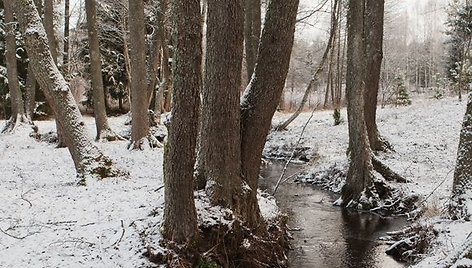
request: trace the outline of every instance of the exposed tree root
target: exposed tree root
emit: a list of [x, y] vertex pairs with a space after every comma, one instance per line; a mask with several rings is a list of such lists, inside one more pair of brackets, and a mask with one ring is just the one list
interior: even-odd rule
[[96, 141], [101, 142], [105, 142], [118, 141], [118, 140], [122, 141], [126, 140], [125, 138], [119, 135], [112, 130], [110, 129], [105, 129], [107, 130], [102, 130], [98, 136], [97, 135]]
[[162, 148], [163, 146], [163, 144], [154, 136], [150, 134], [149, 133], [148, 137], [143, 138], [138, 141], [130, 142], [127, 147], [130, 150], [144, 150], [152, 148]]
[[407, 227], [401, 230], [387, 233], [388, 236], [383, 238], [390, 246], [385, 252], [397, 260], [411, 263], [421, 258], [423, 254], [425, 254], [438, 234], [438, 232], [430, 225], [415, 224], [415, 225]]
[[391, 152], [395, 152], [393, 145], [392, 145], [383, 137], [379, 135], [378, 134], [377, 138], [371, 148], [374, 152], [384, 152], [386, 153]]
[[392, 170], [392, 169], [385, 164], [381, 162], [381, 160], [374, 156], [371, 157], [374, 170], [383, 176], [384, 179], [388, 181], [392, 181], [400, 183], [405, 183], [409, 182], [408, 180]]
[[19, 114], [14, 117], [13, 116], [8, 120], [0, 133], [13, 133], [17, 128], [23, 124], [27, 124], [31, 125], [33, 124], [25, 115], [21, 115]]
[[162, 245], [167, 249], [164, 253], [160, 252], [155, 252], [149, 247], [145, 255], [151, 262], [159, 264], [165, 264], [169, 267], [246, 267], [250, 268], [269, 267], [288, 267], [287, 257], [285, 253], [289, 248], [289, 238], [286, 225], [287, 217], [281, 216], [275, 221], [268, 224], [268, 228], [263, 232], [256, 233], [242, 225], [239, 220], [233, 220], [228, 224], [224, 222], [216, 222], [211, 225], [206, 224], [199, 226], [199, 232], [201, 235], [198, 245], [193, 246], [187, 245], [182, 246], [176, 245], [168, 241], [163, 241]]
[[453, 194], [453, 196], [449, 202], [448, 207], [449, 214], [452, 220], [461, 220], [470, 221], [472, 217], [471, 218], [472, 214], [471, 208], [467, 205], [472, 203], [472, 199], [470, 193], [471, 192], [467, 193], [464, 191], [463, 193], [459, 193]]

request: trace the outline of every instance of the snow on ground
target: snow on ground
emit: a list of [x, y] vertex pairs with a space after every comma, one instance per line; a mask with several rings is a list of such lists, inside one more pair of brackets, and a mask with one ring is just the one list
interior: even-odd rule
[[[110, 179], [99, 182], [90, 182], [84, 187], [76, 186], [75, 173], [72, 160], [67, 149], [55, 149], [54, 145], [35, 141], [29, 137], [30, 127], [23, 127], [12, 134], [0, 136], [0, 267], [145, 267], [150, 266], [142, 256], [143, 246], [138, 233], [135, 229], [139, 221], [145, 219], [154, 208], [162, 207], [163, 201], [163, 189], [158, 190], [162, 185], [162, 149], [151, 150], [144, 152], [126, 150], [126, 142], [103, 143], [97, 144], [120, 165], [130, 171], [132, 177], [127, 180]], [[54, 122], [44, 121], [36, 123], [42, 133], [55, 129]], [[90, 130], [94, 129], [93, 118], [85, 118]], [[111, 118], [114, 126], [120, 125], [123, 118]]]
[[[388, 106], [383, 109], [378, 109], [377, 123], [381, 134], [394, 146], [395, 152], [378, 156], [394, 170], [412, 182], [405, 184], [397, 184], [407, 193], [417, 193], [428, 207], [428, 217], [444, 215], [444, 206], [448, 200], [451, 191], [460, 129], [465, 110], [466, 101], [460, 102], [455, 98], [447, 98], [440, 100], [425, 98], [414, 99], [412, 106], [402, 106], [398, 107]], [[300, 147], [311, 147], [314, 155], [306, 172], [310, 174], [326, 171], [332, 166], [342, 167], [347, 164], [346, 152], [348, 144], [348, 135], [346, 110], [342, 109], [343, 123], [337, 127], [333, 125], [332, 111], [317, 111], [307, 126], [301, 142]], [[430, 257], [418, 265], [418, 267], [437, 267], [440, 261], [448, 256], [458, 255], [460, 251], [465, 249], [460, 247], [466, 240], [472, 242], [470, 235], [472, 231], [472, 224], [441, 220], [435, 227], [439, 233], [438, 241]], [[310, 116], [311, 112], [302, 113], [289, 127], [287, 131], [279, 132], [272, 132], [269, 137], [267, 148], [282, 146], [289, 148], [295, 144]], [[280, 113], [275, 116], [274, 125], [286, 118], [289, 114]], [[341, 190], [337, 187], [332, 190]]]
[[[106, 179], [102, 181], [87, 181], [87, 186], [78, 186], [73, 163], [68, 150], [64, 148], [58, 149], [54, 145], [36, 141], [28, 136], [31, 131], [30, 126], [22, 126], [13, 133], [0, 136], [0, 267], [20, 268], [27, 267], [85, 267], [89, 268], [130, 267], [156, 267], [143, 256], [149, 245], [155, 253], [162, 250], [158, 244], [161, 238], [160, 229], [163, 214], [164, 196], [162, 167], [163, 161], [163, 148], [143, 151], [127, 151], [127, 141], [122, 141], [96, 144], [103, 150], [120, 166], [130, 171], [130, 180]], [[209, 207], [207, 198], [200, 192], [195, 195], [199, 222], [206, 223], [215, 218], [219, 219], [226, 212], [215, 207]], [[263, 215], [268, 220], [279, 215], [279, 211], [273, 199], [262, 192], [259, 196]], [[126, 116], [109, 118], [112, 129], [125, 136], [131, 126], [125, 126]], [[41, 134], [56, 130], [54, 121], [40, 121], [35, 123], [39, 128]], [[90, 137], [95, 137], [95, 124], [93, 118], [86, 117], [85, 121]], [[5, 121], [0, 121], [0, 126], [4, 125]]]

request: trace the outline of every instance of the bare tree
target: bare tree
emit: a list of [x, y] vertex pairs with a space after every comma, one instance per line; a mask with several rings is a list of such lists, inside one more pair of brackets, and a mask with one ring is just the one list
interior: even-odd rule
[[256, 198], [262, 151], [271, 125], [271, 121], [281, 98], [289, 66], [291, 52], [293, 44], [296, 18], [299, 0], [272, 0], [269, 4], [261, 37], [255, 70], [250, 83], [242, 98], [241, 105], [241, 161], [243, 178], [251, 190], [248, 200], [247, 215], [251, 216], [247, 220], [248, 226], [255, 227], [262, 223]]
[[129, 147], [133, 149], [144, 149], [144, 146], [148, 144], [149, 128], [148, 103], [148, 97], [146, 83], [146, 56], [144, 10], [144, 4], [143, 0], [129, 0], [129, 18], [130, 40], [130, 56], [131, 78], [131, 107], [132, 121], [131, 142]]
[[69, 151], [73, 159], [78, 176], [85, 182], [85, 178], [92, 177], [103, 178], [127, 175], [127, 173], [117, 168], [110, 158], [102, 153], [92, 142], [86, 135], [85, 124], [69, 88], [65, 80], [55, 64], [48, 45], [47, 35], [35, 6], [33, 0], [15, 1], [17, 14], [28, 54], [37, 80], [56, 115], [59, 123], [63, 128]]
[[365, 25], [366, 45], [366, 65], [368, 69], [366, 74], [365, 87], [365, 105], [364, 109], [365, 119], [371, 149], [375, 151], [384, 151], [392, 149], [391, 145], [380, 135], [376, 121], [376, 115], [378, 95], [383, 52], [382, 51], [383, 42], [384, 6], [384, 0], [367, 0], [365, 15], [367, 21], [371, 22]]
[[371, 151], [364, 116], [364, 107], [365, 85], [364, 80], [366, 73], [366, 61], [364, 57], [365, 48], [364, 27], [365, 0], [349, 0], [348, 22], [347, 73], [346, 81], [347, 103], [349, 138], [349, 168], [345, 185], [342, 190], [342, 197], [343, 205], [350, 206], [355, 206], [363, 194], [368, 195], [375, 195], [375, 192], [370, 192], [373, 184], [373, 168], [371, 160]]
[[94, 113], [97, 133], [96, 138], [97, 141], [108, 140], [108, 141], [115, 140], [119, 138], [111, 129], [109, 126], [106, 111], [105, 100], [102, 76], [101, 58], [99, 44], [99, 40], [96, 23], [97, 23], [96, 6], [96, 0], [86, 0], [85, 5], [87, 21], [87, 25], [89, 42], [89, 51], [91, 63], [92, 89], [93, 97]]
[[197, 230], [197, 223], [193, 189], [193, 176], [196, 153], [196, 141], [198, 133], [198, 126], [200, 95], [202, 84], [202, 23], [200, 15], [200, 0], [172, 0], [173, 11], [174, 47], [174, 78], [173, 82], [174, 92], [173, 98], [174, 106], [171, 113], [171, 121], [168, 127], [168, 141], [165, 147], [164, 160], [165, 204], [163, 234], [165, 238], [178, 244], [192, 246], [196, 242]]
[[21, 94], [17, 68], [16, 47], [16, 39], [14, 13], [12, 0], [4, 0], [5, 30], [5, 42], [6, 50], [5, 52], [8, 82], [8, 86], [11, 100], [11, 117], [2, 132], [8, 132], [13, 131], [17, 127], [19, 123], [28, 121], [25, 115], [22, 94]]
[[244, 199], [241, 195], [243, 187], [243, 181], [241, 176], [240, 129], [240, 98], [241, 76], [243, 52], [243, 39], [244, 12], [242, 0], [235, 1], [231, 0], [208, 0], [207, 19], [205, 73], [203, 95], [200, 146], [199, 157], [203, 157], [202, 174], [208, 181], [206, 190], [213, 204], [231, 208], [237, 215], [241, 215], [241, 203]]
[[63, 71], [67, 77], [68, 73], [69, 75], [69, 68], [68, 64], [69, 60], [69, 45], [70, 25], [70, 0], [64, 0], [64, 31], [63, 58]]

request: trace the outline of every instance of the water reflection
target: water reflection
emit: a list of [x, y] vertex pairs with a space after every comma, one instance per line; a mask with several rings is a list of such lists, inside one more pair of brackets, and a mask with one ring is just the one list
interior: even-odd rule
[[[384, 253], [386, 247], [377, 243], [377, 238], [383, 235], [388, 231], [398, 229], [406, 223], [401, 219], [389, 219], [368, 213], [362, 213], [352, 210], [342, 209], [331, 205], [336, 197], [325, 192], [305, 185], [299, 185], [295, 183], [285, 183], [279, 189], [276, 196], [278, 203], [282, 210], [290, 216], [289, 226], [296, 229], [292, 231], [293, 239], [292, 243], [294, 250], [289, 253], [291, 267], [316, 267], [331, 268], [343, 267], [368, 268], [403, 267], [403, 265], [396, 262]], [[284, 165], [272, 164], [263, 170], [263, 177], [260, 188], [272, 190]], [[296, 172], [300, 169], [293, 165], [287, 172], [287, 176]]]

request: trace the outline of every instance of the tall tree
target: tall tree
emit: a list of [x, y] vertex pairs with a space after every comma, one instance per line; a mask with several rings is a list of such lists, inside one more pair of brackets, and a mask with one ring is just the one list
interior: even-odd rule
[[200, 0], [172, 0], [173, 18], [173, 36], [174, 52], [173, 71], [174, 75], [173, 84], [174, 89], [173, 100], [174, 105], [171, 114], [170, 123], [168, 127], [168, 141], [165, 147], [164, 158], [165, 204], [163, 232], [163, 236], [167, 239], [179, 244], [191, 245], [195, 243], [197, 232], [197, 223], [193, 189], [193, 176], [196, 154], [196, 142], [198, 131], [198, 126], [200, 95], [202, 84], [202, 23], [200, 15]]
[[96, 136], [96, 140], [115, 140], [119, 137], [113, 132], [109, 126], [106, 111], [104, 90], [102, 76], [102, 71], [100, 50], [98, 33], [97, 29], [96, 0], [86, 0], [85, 5], [87, 21], [87, 25], [89, 42], [89, 50], [91, 65], [92, 86], [94, 111], [97, 135]]
[[145, 41], [144, 4], [143, 0], [129, 0], [129, 19], [130, 41], [130, 56], [131, 78], [131, 102], [132, 124], [131, 143], [129, 148], [136, 149], [144, 149], [145, 143], [148, 143], [149, 128], [148, 105], [148, 97], [146, 83], [146, 48]]
[[246, 58], [246, 63], [247, 79], [250, 80], [253, 73], [256, 62], [259, 43], [261, 32], [261, 0], [245, 0], [245, 9], [244, 30], [245, 48]]
[[472, 215], [472, 169], [472, 95], [469, 93], [467, 106], [460, 134], [456, 166], [454, 174], [453, 188], [451, 201], [449, 205], [449, 212], [454, 219], [461, 219], [470, 220]]
[[382, 49], [383, 43], [384, 7], [384, 0], [366, 0], [365, 20], [370, 23], [365, 23], [365, 31], [366, 61], [367, 70], [365, 82], [365, 103], [364, 112], [369, 141], [371, 149], [375, 151], [385, 151], [393, 148], [390, 145], [380, 134], [377, 126], [376, 119], [377, 102], [378, 96], [380, 75], [383, 53]]
[[6, 49], [5, 53], [6, 61], [8, 84], [11, 102], [11, 117], [2, 132], [6, 132], [13, 131], [19, 123], [27, 121], [25, 115], [22, 96], [18, 77], [17, 64], [17, 57], [15, 23], [13, 5], [13, 0], [6, 0], [4, 3], [5, 34], [5, 43]]
[[243, 52], [243, 41], [244, 9], [242, 0], [208, 0], [207, 17], [205, 72], [203, 95], [200, 146], [199, 157], [203, 157], [202, 174], [208, 180], [207, 191], [213, 204], [231, 208], [236, 214], [240, 214], [240, 202], [244, 201], [241, 196], [243, 181], [241, 175], [240, 132], [240, 98], [241, 76]]
[[366, 61], [364, 55], [365, 49], [364, 28], [365, 0], [349, 0], [349, 6], [347, 23], [348, 29], [347, 68], [346, 84], [349, 140], [349, 166], [346, 183], [342, 190], [342, 199], [344, 205], [353, 205], [360, 199], [362, 194], [375, 194], [368, 192], [373, 183], [373, 168], [371, 160], [371, 151], [364, 116], [364, 107], [365, 85], [364, 79], [366, 75]]
[[[44, 17], [43, 21], [45, 30], [47, 35], [48, 45], [49, 49], [51, 50], [51, 54], [54, 62], [57, 66], [58, 60], [58, 41], [55, 32], [55, 23], [54, 19], [55, 17], [54, 4], [54, 0], [44, 0]], [[57, 145], [59, 147], [67, 147], [67, 142], [64, 133], [63, 127], [60, 122], [56, 118], [56, 127], [58, 140]]]
[[63, 55], [63, 71], [67, 76], [69, 72], [69, 45], [70, 25], [70, 0], [64, 0], [64, 34]]
[[261, 225], [261, 219], [257, 202], [257, 191], [262, 152], [271, 124], [272, 117], [275, 112], [282, 94], [289, 66], [290, 58], [294, 37], [295, 24], [299, 0], [271, 0], [269, 4], [261, 37], [255, 70], [249, 85], [242, 98], [241, 105], [241, 163], [243, 179], [251, 189], [247, 202], [247, 215], [251, 216], [247, 220], [248, 225], [253, 227]]
[[33, 0], [23, 0], [21, 1], [15, 1], [17, 15], [27, 51], [36, 77], [40, 86], [44, 93], [49, 103], [55, 112], [58, 122], [63, 127], [64, 133], [78, 176], [84, 180], [89, 177], [105, 178], [126, 175], [122, 170], [116, 168], [112, 160], [98, 149], [86, 135], [85, 124], [70, 90], [65, 80], [55, 64], [49, 47], [46, 33], [38, 13], [35, 7]]

